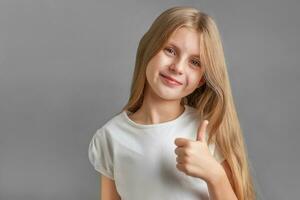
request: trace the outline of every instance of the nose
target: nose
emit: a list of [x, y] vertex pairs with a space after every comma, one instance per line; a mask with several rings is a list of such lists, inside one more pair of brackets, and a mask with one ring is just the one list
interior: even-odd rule
[[177, 74], [181, 75], [183, 73], [184, 67], [184, 62], [182, 61], [177, 61], [179, 62], [174, 62], [169, 66], [169, 70]]

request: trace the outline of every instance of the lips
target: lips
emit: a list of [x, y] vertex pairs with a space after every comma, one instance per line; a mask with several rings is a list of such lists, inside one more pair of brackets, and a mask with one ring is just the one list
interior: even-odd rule
[[179, 84], [182, 85], [182, 83], [175, 79], [171, 77], [164, 74], [159, 74], [162, 76], [166, 78]]

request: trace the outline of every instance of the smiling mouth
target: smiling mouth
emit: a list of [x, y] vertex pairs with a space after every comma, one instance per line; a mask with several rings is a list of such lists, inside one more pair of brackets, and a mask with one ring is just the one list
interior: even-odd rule
[[172, 78], [167, 76], [163, 74], [160, 74], [167, 82], [173, 85], [181, 85], [183, 84], [177, 81], [178, 80], [172, 79]]

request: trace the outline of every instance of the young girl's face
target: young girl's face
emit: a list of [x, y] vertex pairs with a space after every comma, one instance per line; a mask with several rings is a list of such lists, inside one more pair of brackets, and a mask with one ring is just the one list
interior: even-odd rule
[[[200, 84], [204, 83], [204, 78], [202, 78], [204, 71], [203, 67], [201, 65], [199, 56], [200, 52], [200, 44], [199, 33], [193, 29], [189, 29], [185, 27], [182, 27], [173, 32], [166, 43], [162, 48], [149, 62], [146, 69], [147, 86], [149, 86], [150, 92], [152, 92], [164, 99], [171, 100], [180, 100], [194, 91]], [[170, 81], [166, 76], [170, 77], [177, 81]]]

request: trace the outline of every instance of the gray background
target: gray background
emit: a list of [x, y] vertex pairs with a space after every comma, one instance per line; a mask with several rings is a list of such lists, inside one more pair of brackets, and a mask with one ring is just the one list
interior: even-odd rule
[[299, 91], [300, 71], [299, 66], [300, 0], [258, 0], [246, 1], [234, 0], [218, 1], [214, 0], [204, 1], [127, 1], [29, 0], [0, 0], [0, 192], [0, 200], [52, 200], [99, 199], [99, 175], [92, 167], [88, 160], [88, 144], [95, 131], [120, 109], [127, 101], [138, 41], [152, 22], [163, 10], [176, 5], [188, 5], [197, 7], [214, 17], [221, 32], [229, 74], [235, 101], [248, 148], [257, 188], [261, 199], [299, 199], [298, 191], [300, 187], [299, 158], [300, 148], [296, 144], [300, 141], [299, 128], [299, 114], [300, 110]]

